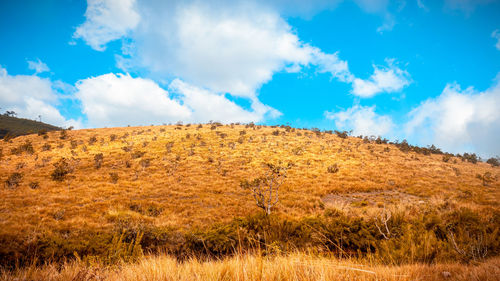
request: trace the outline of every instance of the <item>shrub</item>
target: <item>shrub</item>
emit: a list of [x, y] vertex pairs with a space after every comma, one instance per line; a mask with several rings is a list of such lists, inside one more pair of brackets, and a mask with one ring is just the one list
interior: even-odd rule
[[444, 154], [446, 155], [443, 155], [442, 160], [444, 162], [449, 162], [450, 158], [451, 160], [452, 155], [448, 154]]
[[487, 172], [482, 175], [481, 174], [477, 174], [476, 177], [477, 178], [481, 180], [482, 180], [483, 186], [487, 186], [492, 183], [495, 179], [491, 173], [489, 172]]
[[348, 137], [348, 132], [346, 131], [341, 131], [335, 130], [334, 133], [339, 137], [345, 139]]
[[95, 136], [91, 136], [93, 137], [90, 137], [89, 141], [89, 145], [92, 145], [97, 142], [97, 137]]
[[134, 159], [140, 158], [145, 155], [145, 152], [141, 151], [134, 151], [131, 156]]
[[71, 170], [69, 165], [66, 159], [65, 158], [61, 158], [58, 162], [54, 163], [54, 170], [51, 174], [51, 176], [52, 180], [57, 181], [63, 181], [66, 177], [66, 175], [70, 173]]
[[76, 149], [78, 145], [78, 142], [76, 140], [72, 140], [71, 139], [70, 144], [71, 149]]
[[158, 205], [154, 203], [144, 204], [140, 204], [134, 203], [129, 206], [130, 210], [134, 211], [143, 215], [149, 216], [152, 217], [158, 217], [163, 211], [163, 209]]
[[20, 145], [16, 148], [13, 148], [11, 151], [12, 154], [18, 155], [24, 152], [29, 153], [27, 154], [32, 154], [34, 153], [34, 149], [31, 142], [30, 141], [26, 141], [25, 143]]
[[94, 166], [96, 169], [100, 169], [102, 165], [103, 161], [103, 154], [101, 153], [94, 155]]
[[38, 189], [39, 187], [39, 182], [30, 182], [29, 187], [32, 189]]
[[478, 162], [478, 158], [476, 154], [474, 153], [468, 154], [470, 153], [464, 153], [464, 155], [462, 157], [462, 161], [465, 161], [475, 164]]
[[65, 130], [61, 130], [60, 133], [60, 138], [61, 140], [65, 140], [68, 136], [67, 131]]
[[398, 147], [402, 152], [407, 153], [411, 150], [411, 147], [406, 140], [405, 138], [398, 146]]
[[496, 158], [490, 158], [485, 162], [491, 165], [492, 167], [496, 167], [500, 166], [500, 161], [499, 159], [500, 157], [497, 156]]
[[330, 173], [337, 173], [339, 170], [339, 168], [337, 164], [333, 164], [333, 165], [328, 166], [327, 170], [329, 174]]
[[151, 160], [149, 159], [141, 159], [140, 164], [143, 170], [150, 166], [150, 164]]
[[51, 149], [51, 145], [49, 144], [44, 144], [42, 147], [42, 151], [50, 151]]
[[172, 148], [174, 144], [174, 143], [175, 142], [171, 141], [167, 143], [166, 146], [167, 152], [170, 153], [172, 152]]
[[18, 172], [15, 172], [10, 175], [5, 182], [5, 186], [8, 188], [17, 188], [19, 185], [23, 177], [23, 174]]
[[116, 184], [119, 178], [117, 173], [113, 172], [109, 173], [111, 181], [114, 184]]

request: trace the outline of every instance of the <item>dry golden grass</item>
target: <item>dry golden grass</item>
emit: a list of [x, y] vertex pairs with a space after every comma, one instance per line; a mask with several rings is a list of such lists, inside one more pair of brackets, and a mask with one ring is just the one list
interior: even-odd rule
[[[289, 172], [289, 176], [282, 188], [277, 212], [293, 216], [302, 216], [322, 212], [324, 207], [342, 208], [361, 214], [383, 205], [395, 206], [451, 203], [478, 209], [499, 206], [500, 168], [494, 168], [485, 163], [472, 164], [453, 157], [448, 163], [443, 162], [441, 154], [428, 156], [412, 153], [404, 153], [392, 145], [365, 144], [358, 138], [342, 139], [333, 135], [323, 134], [319, 137], [309, 131], [286, 132], [279, 129], [285, 135], [273, 136], [275, 128], [265, 127], [256, 130], [242, 126], [223, 126], [211, 131], [209, 124], [199, 128], [194, 125], [189, 127], [165, 126], [135, 127], [68, 131], [66, 139], [60, 140], [60, 132], [51, 132], [46, 140], [41, 136], [31, 135], [17, 138], [11, 143], [0, 143], [4, 155], [0, 161], [0, 180], [2, 184], [14, 172], [22, 172], [23, 178], [18, 188], [2, 188], [0, 192], [3, 199], [0, 214], [0, 232], [25, 234], [42, 229], [63, 231], [67, 227], [101, 228], [111, 225], [118, 216], [128, 216], [135, 219], [149, 221], [157, 225], [172, 225], [188, 227], [226, 220], [254, 212], [256, 208], [250, 193], [239, 187], [240, 180], [257, 177], [264, 172], [263, 163], [277, 161], [291, 162], [295, 165]], [[65, 157], [73, 170], [63, 182], [53, 181], [50, 176], [54, 168], [52, 164]], [[130, 204], [151, 204], [162, 210], [158, 216], [149, 216], [130, 210]], [[9, 155], [11, 150], [27, 141], [32, 142], [35, 154]], [[336, 201], [328, 199], [330, 194], [352, 194], [367, 202], [357, 205], [351, 200]], [[476, 175], [493, 174], [494, 180], [486, 187]], [[100, 169], [94, 168], [94, 155], [103, 153], [103, 163]], [[340, 170], [336, 173], [327, 173], [327, 167], [336, 163]], [[33, 190], [28, 186], [33, 182], [39, 182], [39, 188]], [[113, 184], [110, 173], [117, 173], [117, 182]], [[48, 143], [52, 148], [46, 152], [41, 148]], [[168, 142], [174, 143], [169, 153], [166, 147]], [[96, 143], [88, 144], [91, 137], [96, 137]], [[116, 140], [110, 141], [110, 135], [117, 135]], [[240, 131], [246, 131], [245, 135], [240, 136]], [[220, 134], [228, 134], [223, 139]], [[390, 151], [384, 153], [386, 146]], [[123, 151], [128, 146], [129, 152]]]
[[[13, 173], [22, 173], [22, 178], [18, 186], [1, 186], [0, 191], [0, 246], [15, 249], [14, 238], [23, 247], [40, 238], [54, 236], [70, 240], [78, 239], [86, 233], [112, 231], [122, 226], [148, 225], [160, 228], [190, 229], [228, 221], [237, 216], [255, 214], [258, 210], [250, 192], [239, 187], [241, 180], [258, 177], [265, 172], [264, 162], [293, 162], [286, 181], [280, 190], [280, 201], [273, 212], [286, 217], [297, 218], [322, 214], [327, 209], [338, 209], [350, 216], [372, 216], [384, 208], [395, 210], [411, 216], [425, 208], [450, 209], [465, 207], [481, 213], [485, 217], [498, 213], [500, 199], [500, 168], [484, 163], [471, 164], [453, 156], [448, 162], [443, 162], [442, 155], [426, 155], [402, 152], [395, 145], [367, 143], [358, 138], [343, 139], [331, 134], [317, 134], [311, 131], [256, 126], [251, 128], [240, 125], [214, 127], [206, 123], [201, 128], [196, 125], [111, 128], [67, 131], [63, 140], [60, 132], [49, 132], [47, 137], [31, 135], [16, 138], [9, 142], [1, 142], [0, 181], [3, 185]], [[50, 178], [55, 165], [62, 158], [67, 158], [71, 171], [62, 182]], [[35, 153], [23, 152], [15, 155], [11, 151], [30, 141]], [[328, 167], [336, 164], [340, 171], [329, 174]], [[476, 177], [490, 174], [488, 183]], [[102, 153], [102, 163], [96, 163], [95, 157]], [[223, 263], [214, 263], [223, 267]]]
[[302, 253], [298, 253], [288, 256], [264, 257], [253, 255], [239, 255], [234, 257], [216, 261], [202, 261], [193, 259], [180, 263], [175, 258], [163, 255], [147, 257], [134, 264], [124, 264], [119, 267], [106, 268], [98, 265], [88, 266], [78, 262], [67, 263], [61, 266], [51, 265], [40, 267], [32, 267], [12, 272], [5, 272], [0, 275], [0, 280], [72, 280], [76, 281], [85, 280], [132, 280], [136, 281], [171, 280], [198, 280], [202, 281], [229, 280], [243, 281], [248, 280], [311, 281], [323, 280], [327, 281], [344, 280], [360, 281], [377, 280], [392, 280], [396, 281], [423, 280], [500, 280], [500, 259], [494, 258], [477, 265], [447, 264], [428, 265], [418, 264], [399, 266], [388, 266], [373, 264], [363, 265], [354, 260], [341, 260], [316, 257]]

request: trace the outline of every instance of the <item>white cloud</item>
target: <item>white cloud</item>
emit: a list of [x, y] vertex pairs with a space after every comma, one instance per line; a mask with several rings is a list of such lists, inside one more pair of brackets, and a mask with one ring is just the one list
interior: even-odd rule
[[189, 109], [169, 97], [168, 92], [161, 88], [154, 82], [148, 79], [138, 78], [133, 78], [129, 75], [117, 74], [110, 73], [81, 80], [76, 83], [76, 87], [77, 91], [75, 95], [81, 102], [83, 113], [87, 115], [88, 122], [86, 125], [92, 127], [138, 125], [148, 125], [160, 122], [173, 122], [189, 118], [190, 114]]
[[42, 72], [47, 72], [50, 70], [48, 66], [39, 59], [35, 60], [37, 61], [27, 61], [28, 65], [28, 68], [35, 71], [35, 74], [44, 73]]
[[330, 54], [326, 54], [322, 52], [317, 48], [312, 48], [311, 53], [311, 64], [318, 66], [318, 71], [321, 73], [329, 73], [335, 78], [342, 82], [351, 83], [354, 79], [354, 75], [349, 71], [347, 62], [342, 60], [338, 58], [338, 53]]
[[51, 124], [61, 126], [69, 126], [80, 127], [79, 121], [65, 119], [56, 108], [59, 101], [59, 97], [56, 93], [55, 85], [48, 79], [41, 78], [35, 75], [9, 75], [6, 69], [0, 67], [0, 102], [3, 111], [15, 111], [19, 117], [29, 118], [34, 120], [38, 120], [38, 116], [42, 115], [42, 121]]
[[[134, 35], [134, 55], [130, 64], [120, 60], [121, 65], [133, 65], [147, 68], [160, 77], [179, 77], [188, 82], [211, 90], [254, 99], [257, 90], [265, 83], [272, 79], [273, 74], [280, 71], [296, 71], [302, 67], [320, 59], [321, 51], [302, 43], [285, 21], [273, 10], [247, 2], [226, 3], [222, 5], [209, 5], [198, 2], [185, 4], [184, 2], [171, 4], [167, 7], [142, 6], [143, 20]], [[329, 64], [335, 63], [331, 59]]]
[[82, 103], [83, 113], [87, 115], [88, 121], [87, 126], [93, 127], [137, 125], [145, 125], [180, 121], [189, 122], [207, 122], [211, 120], [227, 123], [232, 122], [260, 122], [265, 116], [277, 117], [280, 113], [256, 100], [252, 101], [252, 111], [245, 110], [222, 95], [190, 85], [176, 78], [169, 87], [175, 98], [167, 91], [151, 80], [142, 78], [134, 78], [127, 74], [116, 74], [111, 73], [78, 81], [76, 85], [77, 91], [75, 95]]
[[495, 47], [499, 50], [500, 50], [500, 32], [497, 28], [497, 30], [493, 31], [492, 35], [491, 35], [496, 41]]
[[[117, 66], [125, 72], [140, 70], [145, 70], [149, 77], [158, 81], [168, 81], [178, 78], [190, 84], [218, 93], [227, 93], [257, 101], [257, 93], [261, 86], [271, 80], [274, 74], [281, 71], [298, 72], [305, 67], [315, 67], [319, 73], [329, 73], [341, 82], [354, 83], [353, 93], [363, 97], [368, 97], [380, 92], [389, 92], [398, 91], [409, 83], [407, 72], [391, 65], [387, 68], [376, 68], [374, 76], [367, 80], [355, 79], [354, 75], [350, 73], [347, 62], [340, 59], [338, 53], [328, 54], [315, 47], [302, 42], [278, 12], [301, 14], [299, 7], [310, 12], [317, 12], [311, 3], [292, 5], [283, 1], [227, 1], [222, 0], [209, 3], [195, 1], [142, 1], [128, 6], [137, 16], [137, 23], [127, 25], [129, 40], [122, 40], [122, 55], [116, 55]], [[387, 11], [388, 1], [384, 0], [374, 1], [355, 1], [366, 12], [384, 14], [388, 19], [381, 30], [390, 29], [394, 23], [391, 16]], [[87, 21], [81, 25], [81, 29], [98, 30], [114, 30], [114, 26], [106, 27], [112, 21], [94, 20], [99, 16], [87, 16]], [[317, 7], [324, 9], [335, 7], [339, 1], [316, 0]], [[109, 13], [118, 2], [107, 1], [105, 8], [88, 9], [102, 11], [97, 15]], [[120, 32], [94, 45], [101, 46], [110, 40], [115, 39], [126, 32]]]
[[86, 21], [81, 25], [77, 27], [73, 37], [83, 39], [94, 49], [100, 51], [105, 50], [105, 45], [109, 42], [120, 38], [128, 34], [128, 32], [136, 27], [140, 20], [140, 16], [135, 9], [135, 0], [87, 0], [87, 9], [85, 13]]
[[428, 99], [409, 113], [410, 120], [405, 126], [406, 134], [421, 143], [433, 143], [447, 151], [456, 152], [473, 151], [487, 156], [500, 155], [500, 110], [500, 85], [497, 80], [492, 87], [483, 92], [478, 92], [471, 88], [463, 90], [456, 84], [449, 84], [437, 98]]
[[376, 107], [374, 106], [369, 107], [367, 106], [354, 105], [354, 106], [344, 111], [334, 112], [325, 112], [325, 116], [327, 119], [334, 120], [336, 127], [341, 130], [352, 130], [354, 135], [360, 135], [369, 136], [373, 135], [378, 136], [388, 136], [392, 134], [395, 126], [390, 116], [384, 115], [380, 115], [375, 112]]
[[411, 79], [408, 72], [399, 68], [395, 63], [393, 59], [386, 59], [387, 67], [381, 67], [374, 65], [374, 72], [368, 79], [364, 80], [356, 77], [353, 82], [353, 88], [352, 93], [357, 96], [365, 98], [371, 97], [379, 93], [384, 92], [388, 93], [400, 91], [411, 83]]
[[248, 111], [221, 95], [188, 84], [176, 78], [170, 85], [169, 88], [174, 92], [182, 95], [181, 99], [184, 105], [188, 107], [192, 110], [192, 116], [186, 121], [195, 122], [206, 122], [211, 120], [225, 122], [223, 123], [236, 122], [258, 122], [263, 120], [266, 115], [274, 119], [282, 114], [280, 112], [268, 106], [264, 105], [254, 98], [251, 105], [252, 111]]

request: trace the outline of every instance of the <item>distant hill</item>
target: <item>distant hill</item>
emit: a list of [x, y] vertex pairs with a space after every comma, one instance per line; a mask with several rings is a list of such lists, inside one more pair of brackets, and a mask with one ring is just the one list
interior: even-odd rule
[[14, 136], [18, 136], [30, 134], [45, 130], [46, 131], [50, 131], [61, 130], [61, 128], [45, 123], [27, 119], [8, 116], [4, 115], [0, 115], [0, 138], [3, 139], [6, 135], [10, 133], [10, 135]]

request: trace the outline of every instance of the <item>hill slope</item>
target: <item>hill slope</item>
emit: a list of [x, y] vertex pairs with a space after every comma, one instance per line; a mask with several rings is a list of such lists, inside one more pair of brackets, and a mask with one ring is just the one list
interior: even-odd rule
[[61, 128], [45, 123], [27, 119], [8, 116], [0, 115], [0, 139], [4, 138], [8, 134], [12, 136], [17, 136], [30, 134], [35, 133], [42, 131], [48, 131], [61, 130]]
[[[296, 129], [254, 126], [205, 124], [201, 125], [135, 127], [49, 132], [47, 140], [34, 134], [17, 138], [10, 143], [1, 142], [0, 179], [5, 185], [0, 192], [3, 199], [0, 208], [0, 254], [5, 263], [21, 256], [63, 257], [78, 252], [83, 255], [100, 253], [105, 250], [113, 235], [125, 230], [131, 240], [139, 233], [143, 234], [142, 247], [154, 251], [161, 249], [181, 255], [187, 250], [223, 254], [230, 252], [241, 235], [260, 237], [259, 223], [265, 221], [264, 233], [272, 230], [277, 236], [268, 236], [263, 243], [275, 242], [281, 250], [314, 246], [335, 252], [340, 245], [342, 252], [381, 252], [380, 243], [397, 243], [391, 238], [427, 241], [431, 238], [406, 237], [421, 227], [424, 235], [432, 235], [435, 242], [424, 247], [434, 247], [445, 254], [421, 254], [425, 257], [420, 260], [451, 257], [453, 250], [449, 232], [459, 239], [460, 226], [465, 217], [474, 230], [488, 239], [488, 256], [498, 253], [499, 227], [500, 169], [481, 162], [473, 164], [456, 157], [443, 160], [443, 154], [426, 155], [402, 151], [393, 144], [380, 144], [351, 137], [344, 138], [331, 134]], [[273, 221], [261, 216], [250, 191], [240, 187], [242, 182], [266, 174], [266, 163], [291, 163], [286, 182], [280, 187], [279, 202], [273, 212]], [[389, 212], [390, 233], [383, 234], [375, 223]], [[342, 225], [339, 239], [332, 225]], [[332, 234], [330, 238], [322, 240], [318, 237]], [[462, 242], [469, 243], [464, 233]]]

